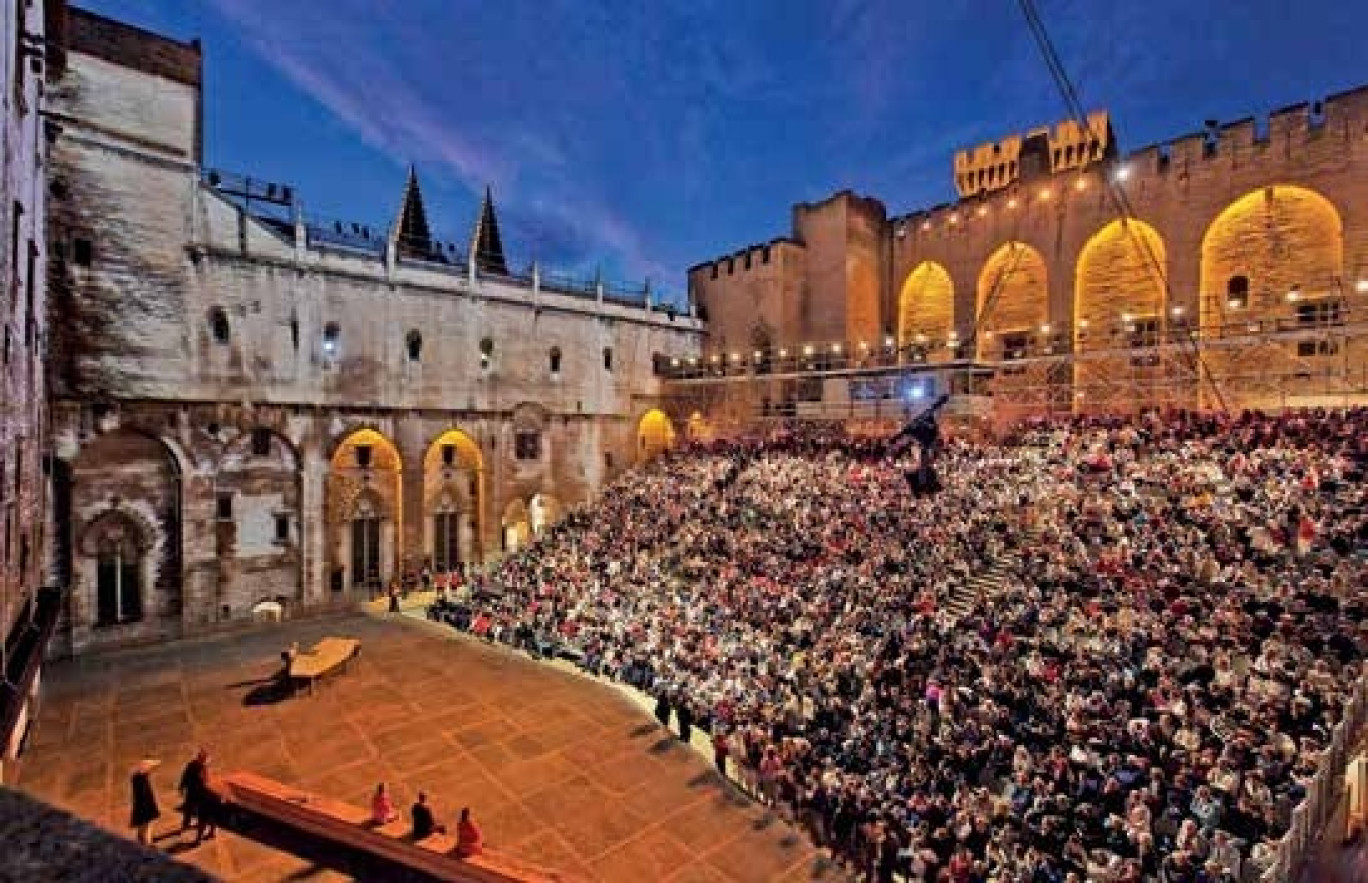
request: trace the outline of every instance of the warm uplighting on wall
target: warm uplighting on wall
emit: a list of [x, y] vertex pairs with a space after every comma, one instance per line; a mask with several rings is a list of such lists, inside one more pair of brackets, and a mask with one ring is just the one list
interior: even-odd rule
[[1016, 198], [1010, 198], [1007, 203], [1007, 209], [1016, 209], [1018, 205], [1018, 202]]
[[1038, 196], [1040, 200], [1044, 201], [1048, 201], [1052, 195], [1051, 191], [1047, 188], [1042, 188], [1039, 192]]
[[860, 341], [859, 346], [861, 350], [867, 351], [869, 348], [868, 342], [864, 341]]
[[1299, 285], [1293, 285], [1286, 294], [1286, 300], [1290, 303], [1295, 303], [1301, 299], [1301, 291]]
[[987, 215], [988, 211], [987, 206], [980, 206], [977, 211], [977, 214], [981, 217]]
[[842, 350], [842, 347], [840, 343], [833, 343], [831, 346], [831, 352], [835, 354], [840, 354]]
[[1074, 186], [1076, 190], [1081, 191], [1087, 188], [1087, 179], [1080, 177], [1076, 181]]
[[1368, 293], [1368, 279], [1359, 279], [1355, 285], [1355, 290], [1359, 293]]

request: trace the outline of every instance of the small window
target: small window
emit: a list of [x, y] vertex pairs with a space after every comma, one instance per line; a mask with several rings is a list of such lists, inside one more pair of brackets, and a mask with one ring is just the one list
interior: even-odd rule
[[1002, 357], [1003, 361], [1013, 361], [1022, 359], [1027, 355], [1029, 340], [1028, 334], [1024, 332], [1015, 332], [1001, 335], [1003, 351]]
[[231, 521], [233, 518], [233, 496], [231, 492], [220, 492], [216, 498], [216, 516], [219, 521]]
[[78, 266], [89, 267], [93, 264], [93, 250], [91, 240], [83, 238], [76, 238], [73, 243], [73, 260]]
[[515, 458], [521, 461], [537, 460], [540, 456], [540, 438], [539, 433], [532, 431], [522, 431], [515, 434]]
[[209, 323], [211, 336], [215, 344], [227, 344], [230, 339], [230, 325], [225, 311], [220, 307], [213, 307], [209, 313]]
[[611, 372], [613, 369], [613, 351], [611, 347], [605, 347], [602, 352], [604, 370]]
[[271, 433], [269, 429], [262, 427], [257, 427], [252, 430], [251, 443], [251, 448], [253, 456], [260, 457], [268, 457], [271, 452]]
[[276, 542], [283, 543], [288, 542], [290, 535], [290, 519], [288, 515], [284, 514], [276, 514], [274, 519], [275, 531], [275, 538]]
[[292, 348], [298, 353], [300, 338], [300, 328], [298, 318], [293, 315], [289, 322], [289, 328], [291, 336]]
[[606, 451], [604, 454], [604, 460], [605, 468], [611, 470], [614, 465], [614, 458], [612, 452]]
[[1302, 326], [1335, 326], [1344, 324], [1340, 300], [1328, 299], [1314, 302], [1299, 304], [1296, 309], [1298, 324]]
[[491, 338], [486, 337], [481, 340], [479, 345], [480, 357], [480, 364], [482, 369], [488, 369], [490, 366], [494, 349], [494, 344]]
[[1243, 309], [1247, 307], [1249, 302], [1249, 291], [1250, 285], [1248, 277], [1240, 274], [1229, 278], [1227, 285], [1227, 308], [1232, 309]]
[[373, 459], [373, 450], [371, 445], [367, 444], [359, 444], [354, 447], [356, 465], [360, 468], [367, 469], [371, 467]]
[[423, 346], [422, 335], [418, 330], [414, 329], [409, 332], [406, 339], [407, 357], [410, 362], [419, 362], [421, 358], [422, 344]]
[[441, 449], [442, 461], [443, 466], [448, 467], [454, 466], [456, 461], [456, 446], [453, 444], [443, 444]]
[[554, 376], [559, 376], [562, 366], [562, 355], [561, 350], [557, 347], [552, 347], [549, 352], [549, 371]]
[[1158, 319], [1153, 317], [1137, 318], [1127, 330], [1129, 335], [1130, 344], [1131, 348], [1145, 348], [1157, 346], [1160, 339], [1160, 324]]
[[1334, 356], [1339, 355], [1339, 346], [1336, 340], [1324, 340], [1299, 341], [1297, 345], [1297, 355], [1302, 358]]
[[340, 345], [340, 329], [337, 323], [333, 322], [329, 322], [324, 328], [322, 342], [323, 350], [325, 357], [332, 358], [336, 356]]

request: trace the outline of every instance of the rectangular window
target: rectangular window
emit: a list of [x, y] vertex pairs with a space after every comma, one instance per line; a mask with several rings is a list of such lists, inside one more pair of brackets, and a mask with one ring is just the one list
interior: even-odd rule
[[258, 457], [266, 457], [270, 456], [271, 446], [271, 434], [269, 429], [258, 427], [253, 429], [252, 434], [252, 455]]
[[1026, 357], [1029, 343], [1029, 335], [1025, 332], [1015, 332], [1001, 335], [1003, 351], [1002, 360], [1007, 361], [1019, 360]]
[[[11, 251], [10, 252], [12, 276], [17, 277], [19, 267], [19, 263], [22, 217], [24, 213], [24, 208], [21, 202], [15, 200], [12, 205]], [[12, 293], [17, 295], [17, 286]]]
[[1331, 340], [1312, 340], [1297, 342], [1297, 356], [1303, 358], [1309, 358], [1335, 356], [1339, 354], [1339, 345], [1337, 341]]
[[1160, 340], [1160, 323], [1157, 317], [1145, 317], [1136, 319], [1128, 329], [1130, 345], [1133, 348], [1145, 348], [1157, 346]]
[[1344, 321], [1341, 301], [1333, 298], [1317, 301], [1299, 304], [1296, 310], [1298, 324], [1305, 327], [1318, 327], [1342, 325]]
[[93, 248], [90, 240], [83, 238], [76, 238], [73, 243], [73, 260], [78, 266], [87, 267], [91, 267], [93, 260]]
[[275, 541], [278, 543], [288, 543], [290, 536], [290, 517], [286, 514], [277, 514], [274, 519], [275, 529]]
[[540, 457], [540, 438], [537, 432], [518, 432], [515, 436], [515, 458], [522, 461], [535, 460]]
[[26, 289], [26, 342], [30, 347], [34, 343], [37, 323], [35, 311], [35, 290], [36, 262], [38, 255], [38, 247], [33, 241], [29, 239], [27, 256], [25, 285]]
[[456, 459], [456, 448], [454, 444], [443, 444], [441, 449], [442, 453], [442, 462], [445, 467], [450, 467], [455, 465]]
[[231, 492], [220, 492], [216, 498], [216, 516], [219, 521], [231, 521], [233, 518], [233, 496]]
[[360, 468], [365, 469], [370, 468], [372, 461], [372, 449], [371, 445], [365, 444], [359, 444], [355, 446], [355, 453], [356, 465]]

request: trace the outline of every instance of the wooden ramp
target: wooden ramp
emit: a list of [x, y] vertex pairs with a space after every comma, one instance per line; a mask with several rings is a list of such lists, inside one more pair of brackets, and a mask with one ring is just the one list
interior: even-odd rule
[[455, 854], [456, 837], [445, 834], [434, 834], [415, 842], [409, 835], [410, 827], [407, 821], [401, 820], [382, 826], [374, 826], [367, 810], [328, 797], [307, 792], [250, 772], [239, 771], [215, 780], [226, 800], [243, 809], [312, 835], [427, 874], [436, 879], [458, 883], [579, 883], [574, 878], [521, 861], [500, 852], [486, 849], [479, 855], [461, 859]]

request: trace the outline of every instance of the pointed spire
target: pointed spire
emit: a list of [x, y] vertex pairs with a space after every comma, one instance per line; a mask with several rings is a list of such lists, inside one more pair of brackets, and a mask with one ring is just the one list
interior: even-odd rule
[[493, 203], [491, 188], [487, 186], [480, 212], [473, 234], [469, 256], [479, 272], [502, 275], [508, 275], [508, 269]]
[[441, 255], [434, 250], [415, 167], [410, 164], [402, 202], [398, 215], [391, 229], [391, 244], [397, 257], [430, 260], [438, 259]]

